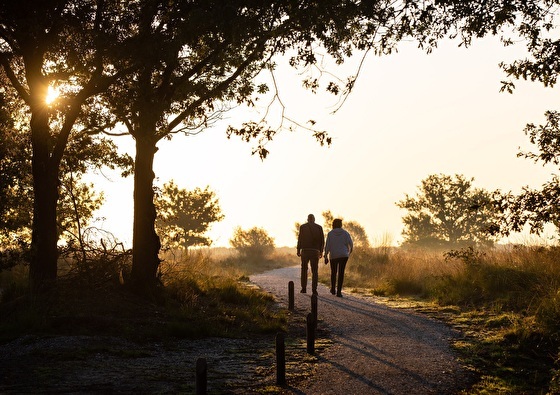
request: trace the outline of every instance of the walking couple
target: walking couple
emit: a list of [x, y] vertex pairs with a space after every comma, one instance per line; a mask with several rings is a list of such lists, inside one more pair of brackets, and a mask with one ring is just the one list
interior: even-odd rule
[[318, 269], [319, 259], [324, 255], [324, 262], [328, 265], [330, 257], [331, 277], [331, 293], [336, 295], [342, 298], [342, 288], [346, 264], [353, 249], [353, 243], [350, 234], [342, 228], [342, 219], [334, 219], [332, 226], [333, 229], [327, 234], [326, 243], [325, 240], [323, 230], [321, 226], [315, 223], [315, 218], [313, 214], [308, 214], [307, 223], [300, 226], [298, 237], [297, 250], [297, 254], [301, 259], [301, 293], [307, 293], [308, 267], [311, 266], [312, 280], [312, 290], [313, 294], [317, 294], [318, 275]]

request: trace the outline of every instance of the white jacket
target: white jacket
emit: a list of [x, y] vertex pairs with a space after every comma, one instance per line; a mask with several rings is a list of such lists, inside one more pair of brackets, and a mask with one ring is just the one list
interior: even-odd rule
[[325, 258], [329, 254], [329, 258], [333, 259], [345, 257], [349, 257], [353, 249], [353, 242], [351, 237], [349, 233], [345, 230], [341, 228], [334, 228], [328, 233], [325, 246]]

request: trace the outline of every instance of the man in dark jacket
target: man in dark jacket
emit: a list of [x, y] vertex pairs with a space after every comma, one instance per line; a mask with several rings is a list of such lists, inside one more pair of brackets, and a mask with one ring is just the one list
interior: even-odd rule
[[322, 227], [315, 223], [315, 218], [313, 214], [309, 214], [307, 220], [308, 222], [300, 226], [298, 237], [297, 250], [297, 255], [301, 257], [301, 293], [306, 293], [308, 273], [308, 265], [311, 264], [312, 280], [312, 290], [314, 294], [317, 294], [318, 275], [318, 264], [319, 260], [322, 256], [324, 247], [324, 235]]

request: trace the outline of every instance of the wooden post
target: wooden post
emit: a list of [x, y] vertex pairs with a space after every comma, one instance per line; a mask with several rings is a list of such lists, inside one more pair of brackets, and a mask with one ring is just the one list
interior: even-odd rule
[[286, 370], [285, 347], [285, 339], [283, 333], [278, 333], [276, 336], [276, 363], [277, 367], [276, 376], [276, 381], [277, 385], [281, 385], [282, 386], [286, 384]]
[[294, 283], [293, 281], [289, 281], [288, 285], [289, 301], [289, 310], [294, 310]]
[[314, 354], [315, 348], [315, 329], [316, 325], [314, 321], [315, 321], [312, 313], [308, 313], [307, 318], [307, 353], [310, 354]]
[[318, 318], [318, 298], [317, 294], [313, 294], [311, 298], [311, 313], [313, 314], [313, 318], [315, 323], [315, 327], [316, 329]]
[[195, 395], [207, 395], [207, 362], [205, 358], [198, 358], [196, 365], [195, 389]]

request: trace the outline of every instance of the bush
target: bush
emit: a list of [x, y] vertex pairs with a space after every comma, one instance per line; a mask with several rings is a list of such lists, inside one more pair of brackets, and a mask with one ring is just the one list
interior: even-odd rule
[[254, 227], [248, 230], [244, 230], [239, 227], [235, 229], [232, 239], [230, 241], [230, 245], [237, 250], [241, 257], [251, 259], [262, 259], [271, 255], [275, 248], [274, 239], [270, 237], [266, 231], [262, 228]]

